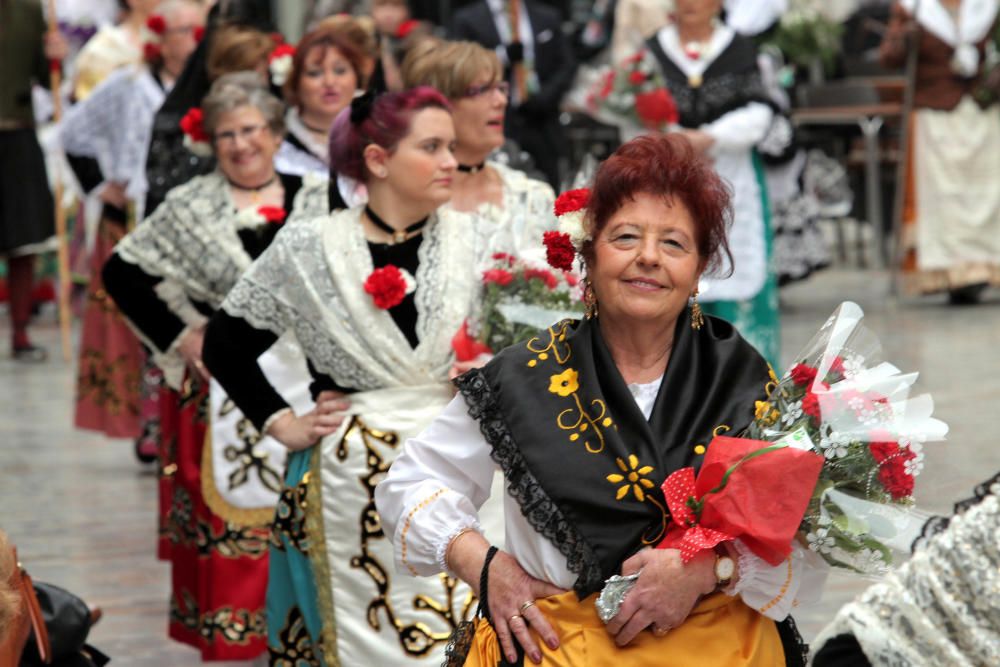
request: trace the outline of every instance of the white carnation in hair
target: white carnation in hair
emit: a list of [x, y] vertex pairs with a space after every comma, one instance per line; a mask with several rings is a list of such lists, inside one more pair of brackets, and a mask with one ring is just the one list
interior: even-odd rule
[[558, 217], [559, 223], [559, 231], [567, 234], [570, 238], [574, 246], [579, 249], [584, 242], [591, 239], [585, 225], [585, 210], [579, 210], [566, 213]]
[[212, 157], [212, 151], [211, 146], [207, 142], [194, 140], [189, 134], [184, 134], [183, 140], [183, 144], [190, 152], [199, 157]]

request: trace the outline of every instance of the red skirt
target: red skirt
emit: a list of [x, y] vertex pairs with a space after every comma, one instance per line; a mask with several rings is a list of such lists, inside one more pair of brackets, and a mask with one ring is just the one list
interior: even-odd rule
[[111, 255], [115, 245], [125, 233], [124, 226], [103, 218], [100, 223], [90, 263], [90, 280], [84, 312], [83, 329], [78, 367], [75, 425], [79, 428], [101, 432], [110, 437], [135, 439], [141, 435], [140, 389], [145, 354], [136, 336], [129, 328], [113, 301], [104, 289], [101, 273], [104, 263]]
[[207, 427], [208, 394], [206, 385], [200, 383], [193, 389], [187, 380], [179, 402], [180, 410], [176, 433], [175, 470], [171, 479], [172, 493], [167, 532], [170, 539], [169, 556], [172, 567], [172, 584], [169, 632], [171, 638], [199, 649], [203, 660], [242, 660], [255, 658], [266, 650], [265, 598], [268, 579], [268, 527], [248, 528], [230, 524], [211, 512], [204, 500], [201, 488], [201, 462]]
[[164, 383], [159, 387], [159, 412], [157, 441], [158, 449], [158, 497], [159, 501], [158, 524], [157, 558], [169, 562], [171, 549], [170, 520], [170, 511], [173, 499], [174, 477], [177, 471], [176, 456], [178, 425], [180, 418], [180, 395]]

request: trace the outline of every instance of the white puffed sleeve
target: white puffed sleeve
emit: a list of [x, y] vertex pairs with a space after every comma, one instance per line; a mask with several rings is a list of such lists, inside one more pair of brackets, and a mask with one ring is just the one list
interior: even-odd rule
[[479, 424], [468, 415], [466, 401], [459, 395], [454, 398], [440, 415], [418, 436], [407, 441], [401, 454], [396, 458], [384, 480], [375, 489], [375, 500], [386, 534], [392, 536], [397, 570], [416, 576], [428, 576], [447, 570], [445, 555], [449, 543], [459, 533], [469, 529], [482, 532], [477, 511], [489, 497], [496, 466], [490, 456], [490, 448], [481, 435]]
[[709, 152], [714, 156], [721, 152], [737, 152], [749, 150], [765, 137], [773, 117], [773, 110], [765, 104], [758, 102], [752, 102], [740, 108], [729, 112], [711, 123], [704, 125], [701, 129], [713, 137], [715, 142]]
[[747, 606], [776, 621], [784, 620], [796, 606], [817, 601], [820, 595], [828, 572], [828, 566], [815, 554], [796, 542], [789, 557], [777, 566], [773, 566], [757, 556], [740, 541], [736, 540], [732, 543], [738, 555], [738, 580], [726, 593], [730, 595], [739, 595]]

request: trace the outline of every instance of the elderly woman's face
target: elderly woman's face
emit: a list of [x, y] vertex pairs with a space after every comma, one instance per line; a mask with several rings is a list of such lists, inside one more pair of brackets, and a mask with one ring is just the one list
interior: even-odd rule
[[274, 170], [273, 161], [282, 139], [274, 134], [262, 112], [257, 107], [248, 105], [239, 107], [221, 115], [214, 131], [214, 145], [219, 167], [228, 179], [243, 187], [253, 187], [268, 179]]
[[358, 85], [357, 77], [349, 60], [336, 48], [314, 48], [306, 57], [297, 92], [302, 114], [308, 119], [321, 120], [329, 124], [352, 100]]
[[478, 152], [490, 152], [504, 144], [504, 117], [508, 99], [506, 83], [496, 81], [491, 72], [486, 71], [475, 79], [465, 95], [453, 101], [453, 117], [458, 145], [467, 150]]
[[650, 194], [638, 193], [614, 214], [594, 241], [594, 256], [588, 271], [599, 306], [601, 319], [641, 322], [662, 321], [664, 326], [671, 326], [683, 309], [696, 287], [703, 264], [696, 242], [695, 224], [689, 211], [680, 199], [667, 200]]
[[709, 24], [721, 11], [721, 0], [676, 0], [674, 13], [675, 19], [679, 24], [690, 26], [703, 26]]

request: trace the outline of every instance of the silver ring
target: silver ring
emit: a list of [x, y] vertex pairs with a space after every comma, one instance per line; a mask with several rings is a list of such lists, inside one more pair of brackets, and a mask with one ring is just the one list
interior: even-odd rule
[[664, 637], [670, 632], [670, 628], [661, 628], [655, 625], [653, 625], [651, 630], [654, 636], [659, 637]]
[[536, 605], [534, 600], [530, 600], [525, 602], [520, 606], [519, 610], [520, 614], [525, 614], [526, 610]]

